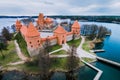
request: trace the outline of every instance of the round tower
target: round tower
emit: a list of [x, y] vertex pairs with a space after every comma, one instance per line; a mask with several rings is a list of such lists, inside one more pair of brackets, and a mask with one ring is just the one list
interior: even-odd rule
[[15, 25], [16, 27], [16, 31], [19, 32], [22, 26], [21, 22], [18, 20], [17, 20]]
[[26, 34], [25, 39], [27, 43], [27, 47], [30, 48], [34, 48], [35, 49], [40, 47], [41, 45], [41, 41], [40, 34], [36, 28], [34, 26], [32, 22], [31, 22], [28, 27], [27, 30]]
[[55, 31], [54, 30], [54, 34], [57, 38], [58, 44], [61, 45], [65, 43], [66, 43], [66, 35], [67, 33], [65, 29], [59, 25]]
[[74, 34], [79, 35], [80, 33], [80, 26], [77, 20], [73, 23], [72, 28], [73, 35]]
[[44, 28], [44, 17], [43, 13], [40, 13], [38, 17], [38, 20], [36, 21], [37, 23], [37, 29], [40, 30]]

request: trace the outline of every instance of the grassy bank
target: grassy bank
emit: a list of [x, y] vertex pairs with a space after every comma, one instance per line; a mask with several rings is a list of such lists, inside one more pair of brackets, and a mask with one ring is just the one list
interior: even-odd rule
[[63, 55], [68, 53], [64, 50], [60, 50], [60, 51], [50, 54], [53, 55]]
[[94, 49], [94, 43], [91, 41], [93, 40], [91, 40], [87, 38], [86, 38], [84, 43], [83, 43], [82, 47], [85, 51], [89, 52], [89, 49], [90, 51], [93, 47]]
[[19, 43], [19, 46], [23, 54], [28, 57], [30, 56], [27, 50], [27, 45], [25, 41], [20, 32], [16, 34], [18, 35], [15, 36], [15, 40], [16, 38], [18, 45]]
[[[69, 59], [65, 58], [51, 58], [50, 71], [52, 70], [53, 71], [67, 71], [67, 65], [68, 67], [67, 63], [67, 60]], [[27, 72], [32, 73], [39, 73], [40, 71], [40, 70], [37, 64], [33, 64], [29, 65], [27, 63], [23, 63], [25, 64], [21, 64], [12, 66], [5, 67], [9, 70], [16, 69], [18, 70]], [[78, 58], [78, 61], [77, 59], [78, 63], [80, 63], [81, 66], [82, 62], [81, 64]], [[76, 67], [77, 67], [77, 66], [76, 65]]]
[[51, 45], [50, 52], [51, 52], [55, 50], [59, 49], [63, 46], [57, 44], [52, 46]]
[[9, 41], [8, 44], [7, 50], [3, 50], [2, 53], [3, 53], [5, 57], [4, 60], [0, 54], [0, 65], [4, 66], [9, 63], [11, 62], [15, 62], [20, 60], [16, 52], [15, 47], [14, 41]]
[[77, 48], [79, 46], [81, 42], [81, 37], [80, 39], [72, 40], [67, 42], [68, 45], [71, 46], [74, 44]]

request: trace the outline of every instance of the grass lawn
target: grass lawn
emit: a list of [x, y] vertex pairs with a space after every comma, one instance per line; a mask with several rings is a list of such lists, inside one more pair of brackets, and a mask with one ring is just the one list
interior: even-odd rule
[[[67, 58], [51, 58], [51, 63], [50, 70], [54, 70], [63, 71], [67, 71], [67, 65], [68, 67], [67, 62]], [[8, 66], [7, 70], [9, 68], [10, 69], [11, 68], [12, 69], [17, 68], [17, 70], [22, 70], [26, 72], [35, 73], [39, 73], [40, 71], [39, 67], [36, 65], [28, 65], [25, 63], [26, 64], [21, 64], [13, 66]], [[81, 64], [78, 58], [78, 63], [80, 63], [80, 66], [82, 64], [82, 62]]]
[[64, 50], [60, 50], [60, 51], [50, 54], [53, 55], [63, 55], [68, 53]]
[[17, 40], [17, 44], [18, 43], [21, 50], [24, 55], [28, 57], [30, 56], [27, 50], [27, 45], [21, 34], [22, 33], [17, 33], [17, 36], [16, 34], [15, 39]]
[[[51, 65], [51, 69], [54, 70], [60, 70], [67, 71], [67, 65], [68, 67], [67, 62], [68, 59], [66, 58], [52, 58], [51, 61], [52, 61]], [[81, 64], [79, 60], [79, 57], [77, 60], [80, 65], [81, 65]], [[77, 66], [76, 65], [76, 67], [77, 67]]]
[[67, 42], [69, 46], [72, 46], [73, 44], [77, 47], [80, 45], [81, 39], [82, 38], [76, 40], [72, 40]]
[[[86, 40], [82, 47], [84, 50], [94, 55], [97, 55], [95, 53], [91, 53], [90, 50], [93, 48], [94, 44], [90, 42], [92, 41], [88, 39], [86, 39]], [[92, 46], [90, 46], [91, 43]]]
[[20, 60], [16, 52], [15, 48], [14, 41], [9, 41], [8, 44], [7, 50], [4, 50], [3, 53], [5, 56], [4, 60], [0, 54], [0, 65], [4, 66], [9, 63], [11, 62], [15, 62]]
[[29, 66], [25, 63], [23, 64], [13, 65], [9, 65], [8, 67], [8, 65], [4, 67], [4, 69], [11, 70], [17, 70], [24, 71], [30, 73], [36, 73], [40, 72], [40, 71], [39, 67], [35, 65], [31, 65]]
[[95, 61], [95, 59], [87, 58], [81, 58], [87, 62], [91, 62]]
[[90, 46], [88, 41], [85, 41], [85, 42], [82, 47], [82, 48], [88, 52], [89, 52], [90, 48]]
[[63, 46], [57, 44], [52, 46], [51, 47], [50, 52], [54, 51], [55, 50], [59, 49]]
[[66, 70], [66, 68], [67, 58], [52, 58], [51, 61], [52, 62], [51, 65], [51, 69], [54, 70]]
[[[51, 62], [50, 70], [66, 70], [66, 66], [67, 58], [53, 58], [52, 57]], [[38, 66], [36, 65], [28, 65], [25, 63], [26, 64], [21, 64], [13, 66], [8, 66], [5, 68], [10, 69], [18, 68], [16, 69], [18, 70], [22, 70], [26, 72], [35, 73], [41, 72], [40, 71], [40, 70]], [[8, 67], [9, 68], [7, 68], [7, 67]]]

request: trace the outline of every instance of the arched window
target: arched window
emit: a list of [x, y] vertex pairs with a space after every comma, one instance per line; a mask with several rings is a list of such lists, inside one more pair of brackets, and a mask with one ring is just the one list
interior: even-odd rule
[[39, 39], [37, 42], [39, 43]]
[[31, 44], [32, 44], [32, 42], [28, 42]]
[[30, 46], [33, 47], [33, 45]]

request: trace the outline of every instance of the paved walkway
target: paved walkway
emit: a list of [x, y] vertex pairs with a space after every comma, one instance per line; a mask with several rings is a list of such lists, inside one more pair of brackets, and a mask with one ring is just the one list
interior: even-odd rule
[[49, 53], [50, 54], [57, 52], [61, 50], [63, 50], [63, 48], [62, 48], [55, 50]]
[[7, 64], [8, 65], [13, 65], [24, 64], [26, 62], [24, 61], [20, 61], [16, 62]]
[[49, 53], [50, 54], [63, 50], [68, 51], [70, 49], [68, 44], [66, 43], [64, 44], [62, 44], [62, 48], [55, 50]]
[[66, 43], [64, 44], [62, 44], [62, 46], [63, 50], [67, 51], [70, 50], [70, 46]]
[[[77, 49], [77, 56], [80, 58], [84, 58], [82, 57], [89, 58], [96, 59], [96, 56], [91, 54], [86, 51], [82, 49], [82, 46], [85, 41], [85, 39], [82, 35], [81, 39], [82, 38], [81, 42], [78, 48]], [[66, 43], [64, 44], [62, 44], [62, 48], [56, 50], [49, 53], [50, 54], [57, 52], [61, 50], [65, 50], [66, 51], [71, 50], [69, 45]]]
[[28, 59], [28, 58], [24, 56], [20, 49], [18, 44], [16, 40], [14, 40], [14, 41], [16, 48], [17, 54], [20, 59], [24, 61], [27, 61]]
[[70, 55], [50, 55], [51, 58], [61, 58], [68, 57]]
[[96, 59], [96, 56], [91, 54], [86, 51], [82, 49], [82, 46], [85, 41], [85, 39], [82, 35], [81, 37], [82, 39], [80, 44], [77, 49], [77, 53], [78, 57], [82, 58], [83, 57], [89, 58]]

